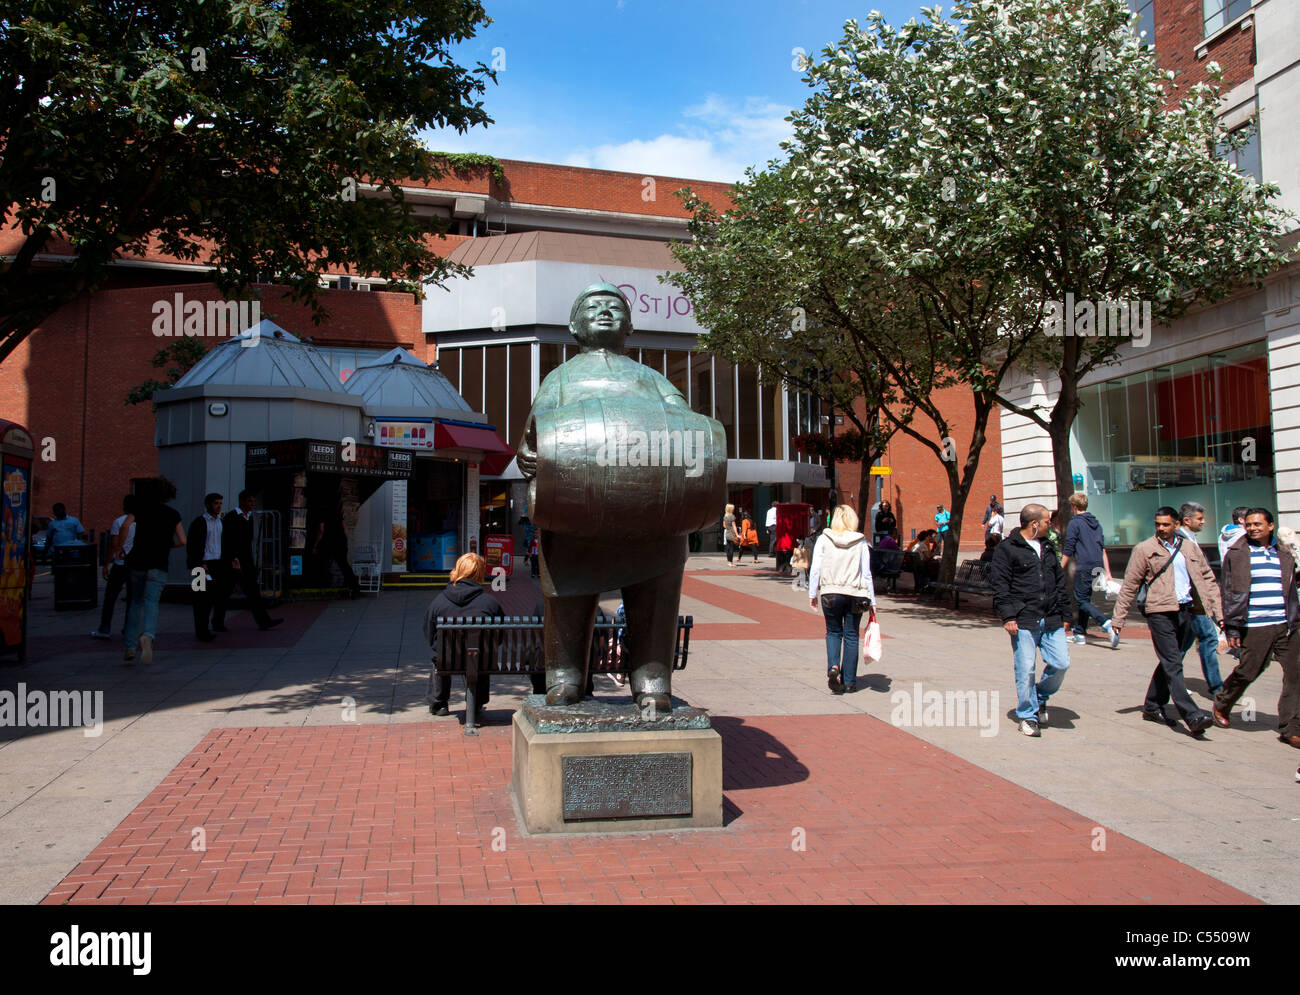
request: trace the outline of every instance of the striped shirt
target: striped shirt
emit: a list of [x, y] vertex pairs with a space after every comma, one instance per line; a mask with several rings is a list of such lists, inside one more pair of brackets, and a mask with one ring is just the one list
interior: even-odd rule
[[1283, 624], [1287, 622], [1283, 591], [1280, 559], [1275, 543], [1267, 546], [1251, 545], [1249, 549], [1251, 560], [1251, 581], [1246, 628]]

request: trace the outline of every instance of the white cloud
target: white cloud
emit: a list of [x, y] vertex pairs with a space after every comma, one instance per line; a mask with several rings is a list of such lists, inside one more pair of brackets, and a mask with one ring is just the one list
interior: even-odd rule
[[782, 155], [778, 144], [792, 133], [790, 124], [783, 120], [789, 109], [767, 100], [752, 97], [740, 102], [715, 94], [709, 94], [702, 103], [685, 108], [679, 134], [663, 134], [651, 139], [637, 139], [621, 143], [577, 149], [566, 157], [565, 164], [638, 173], [734, 183], [742, 179], [746, 166], [764, 166], [767, 161]]

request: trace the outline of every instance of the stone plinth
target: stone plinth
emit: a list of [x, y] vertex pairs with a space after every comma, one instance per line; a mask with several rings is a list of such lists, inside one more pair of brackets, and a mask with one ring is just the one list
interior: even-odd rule
[[571, 706], [547, 706], [542, 695], [531, 695], [513, 719], [513, 792], [526, 831], [531, 834], [620, 832], [715, 827], [722, 826], [722, 769], [721, 738], [712, 728], [707, 714], [674, 698], [672, 712], [648, 716], [630, 702], [618, 705], [588, 700]]

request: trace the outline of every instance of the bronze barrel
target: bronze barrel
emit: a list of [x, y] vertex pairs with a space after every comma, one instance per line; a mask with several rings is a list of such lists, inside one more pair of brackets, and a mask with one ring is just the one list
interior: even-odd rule
[[544, 413], [527, 425], [528, 438], [537, 453], [537, 475], [529, 484], [530, 519], [543, 530], [611, 541], [633, 542], [685, 535], [713, 523], [726, 497], [726, 438], [721, 423], [682, 406], [646, 404], [643, 399], [614, 397], [579, 401]]

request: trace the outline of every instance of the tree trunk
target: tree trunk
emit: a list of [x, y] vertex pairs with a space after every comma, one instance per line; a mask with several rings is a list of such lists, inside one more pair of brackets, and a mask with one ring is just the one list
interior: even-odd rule
[[1049, 417], [1049, 435], [1052, 445], [1054, 477], [1056, 490], [1056, 504], [1060, 519], [1059, 528], [1063, 537], [1073, 510], [1067, 500], [1074, 490], [1070, 449], [1070, 431], [1076, 417], [1079, 405], [1077, 365], [1078, 361], [1078, 342], [1067, 338], [1064, 360], [1058, 374], [1061, 383], [1059, 395]]
[[857, 510], [859, 518], [861, 532], [870, 538], [875, 524], [867, 520], [870, 512], [869, 493], [871, 478], [870, 469], [876, 457], [869, 453], [864, 455], [860, 465], [859, 491], [858, 506]]

